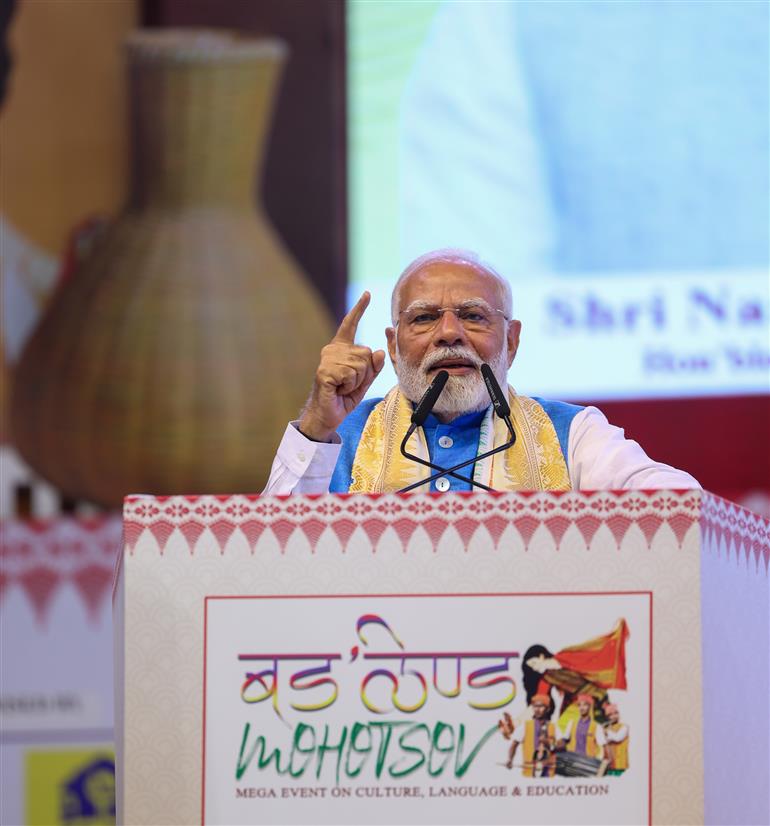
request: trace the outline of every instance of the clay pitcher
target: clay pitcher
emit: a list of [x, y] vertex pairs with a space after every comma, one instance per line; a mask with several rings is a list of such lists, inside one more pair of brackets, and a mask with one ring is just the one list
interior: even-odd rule
[[288, 420], [296, 416], [307, 395], [320, 349], [333, 332], [330, 314], [271, 226], [255, 195], [275, 88], [287, 51], [280, 41], [242, 39], [224, 32], [157, 30], [134, 33], [128, 44], [133, 134], [134, 187], [128, 207], [96, 243], [90, 255], [55, 295], [20, 359], [13, 387], [12, 430], [17, 447], [34, 469], [70, 496], [116, 507], [127, 493], [256, 492], [264, 485], [276, 447]]

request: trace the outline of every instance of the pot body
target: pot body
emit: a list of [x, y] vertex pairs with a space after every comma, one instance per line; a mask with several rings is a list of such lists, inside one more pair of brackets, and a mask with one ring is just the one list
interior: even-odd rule
[[273, 95], [284, 52], [280, 42], [239, 40], [223, 32], [138, 32], [129, 43], [135, 183], [127, 210], [108, 228], [70, 279], [56, 292], [21, 357], [15, 375], [12, 403], [12, 437], [23, 456], [39, 473], [69, 495], [116, 507], [128, 493], [218, 493], [261, 490], [283, 429], [304, 403], [321, 348], [332, 334], [331, 316], [254, 201], [253, 189], [259, 171]]

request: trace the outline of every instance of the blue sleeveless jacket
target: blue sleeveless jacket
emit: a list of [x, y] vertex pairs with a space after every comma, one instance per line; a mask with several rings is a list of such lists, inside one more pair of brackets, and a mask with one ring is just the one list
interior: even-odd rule
[[[486, 411], [462, 415], [450, 423], [441, 423], [431, 414], [426, 421], [424, 429], [431, 461], [446, 468], [472, 458], [477, 454], [480, 426]], [[347, 493], [352, 481], [351, 472], [358, 444], [367, 420], [373, 409], [382, 399], [365, 399], [342, 423], [338, 429], [343, 444], [329, 487], [330, 492]], [[565, 461], [568, 467], [568, 444], [570, 427], [575, 415], [585, 408], [563, 402], [545, 400], [533, 397], [544, 409], [553, 423]], [[453, 491], [471, 490], [471, 484], [448, 477]], [[470, 465], [463, 473], [470, 476], [473, 470]], [[436, 490], [434, 481], [429, 488], [432, 492]]]

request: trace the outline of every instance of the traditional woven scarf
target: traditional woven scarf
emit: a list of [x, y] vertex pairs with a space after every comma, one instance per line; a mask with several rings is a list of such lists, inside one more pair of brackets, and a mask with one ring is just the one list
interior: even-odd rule
[[[542, 406], [530, 398], [517, 395], [510, 386], [508, 392], [512, 420], [517, 437], [513, 447], [475, 464], [473, 479], [497, 490], [569, 490], [571, 486], [567, 467], [554, 426]], [[374, 407], [365, 424], [354, 458], [350, 492], [393, 492], [428, 477], [433, 471], [403, 457], [398, 447], [409, 426], [413, 407], [397, 386]], [[505, 422], [494, 416], [490, 405], [480, 427], [479, 455], [510, 440]], [[423, 428], [418, 428], [407, 443], [407, 451], [426, 460], [430, 458]]]

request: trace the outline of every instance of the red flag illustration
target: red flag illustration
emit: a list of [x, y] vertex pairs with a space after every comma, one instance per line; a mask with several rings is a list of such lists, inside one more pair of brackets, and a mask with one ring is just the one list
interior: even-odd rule
[[625, 645], [629, 632], [625, 619], [620, 619], [612, 632], [577, 645], [568, 647], [555, 654], [555, 658], [563, 668], [576, 672], [589, 681], [600, 687], [607, 689], [627, 689], [626, 674]]

